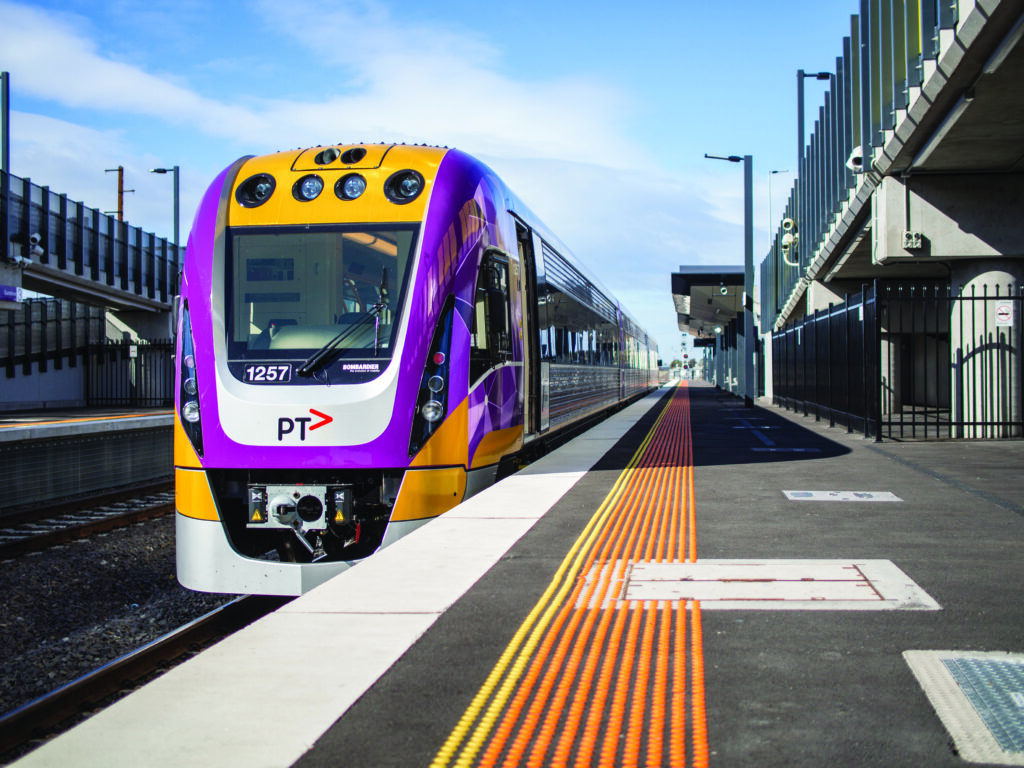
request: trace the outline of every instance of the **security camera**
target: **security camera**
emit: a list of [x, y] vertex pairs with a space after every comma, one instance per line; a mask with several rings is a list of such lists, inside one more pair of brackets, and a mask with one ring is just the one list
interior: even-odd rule
[[791, 218], [785, 218], [782, 222], [782, 228], [784, 232], [790, 232], [795, 230], [796, 226], [796, 222]]
[[43, 255], [45, 251], [41, 245], [42, 237], [40, 233], [36, 232], [29, 235], [27, 252], [32, 256], [38, 257]]
[[846, 163], [846, 167], [851, 171], [855, 173], [863, 172], [864, 155], [862, 146], [857, 146], [852, 151]]
[[797, 238], [792, 232], [788, 231], [782, 236], [781, 242], [783, 249], [788, 249], [794, 245], [797, 240]]

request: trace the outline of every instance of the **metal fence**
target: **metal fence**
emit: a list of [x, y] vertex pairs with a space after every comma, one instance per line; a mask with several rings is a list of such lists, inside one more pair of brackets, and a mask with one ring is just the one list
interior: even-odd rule
[[817, 311], [787, 326], [772, 336], [772, 357], [774, 402], [788, 409], [800, 410], [806, 415], [814, 415], [817, 420], [828, 419], [830, 426], [845, 425], [851, 431], [861, 431], [866, 435], [877, 435], [878, 369], [872, 353], [877, 326], [875, 286], [866, 286], [862, 292], [847, 297], [842, 304]]
[[89, 345], [87, 358], [86, 399], [88, 407], [172, 407], [174, 399], [173, 341], [167, 340], [144, 342], [106, 342]]
[[1010, 438], [1024, 435], [1022, 392], [1024, 373], [1021, 344], [1021, 315], [1024, 291], [1019, 289], [952, 291], [948, 286], [872, 285], [841, 303], [800, 319], [772, 335], [774, 403], [880, 439]]
[[65, 365], [74, 368], [91, 343], [102, 339], [104, 331], [104, 314], [103, 309], [72, 301], [55, 299], [31, 299], [24, 302], [20, 309], [0, 311], [0, 363], [9, 379], [15, 377], [19, 365], [23, 375], [30, 375], [34, 370], [45, 373], [48, 369], [61, 370]]
[[[0, 182], [9, 187], [9, 198], [2, 203], [4, 210], [0, 218], [0, 241], [6, 250], [9, 241], [20, 246], [21, 256], [79, 278], [85, 278], [143, 298], [169, 305], [174, 288], [174, 280], [180, 268], [181, 260], [178, 245], [119, 220], [32, 182], [0, 171]], [[37, 236], [37, 253], [27, 247], [33, 235]]]

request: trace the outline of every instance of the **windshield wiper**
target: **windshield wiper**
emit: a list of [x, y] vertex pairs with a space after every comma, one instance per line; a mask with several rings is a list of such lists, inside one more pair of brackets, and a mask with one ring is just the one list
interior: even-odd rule
[[381, 291], [378, 302], [371, 307], [352, 323], [349, 327], [344, 329], [305, 360], [296, 370], [296, 375], [308, 376], [331, 356], [344, 340], [354, 333], [358, 328], [372, 319], [376, 319], [374, 335], [374, 352], [376, 357], [378, 349], [378, 338], [381, 312], [386, 308], [387, 294], [385, 286], [386, 282], [387, 268], [385, 267], [382, 272]]
[[296, 370], [297, 375], [308, 376], [319, 365], [325, 361], [339, 346], [345, 340], [361, 326], [377, 316], [384, 306], [381, 302], [373, 306], [350, 325], [325, 344], [302, 363]]

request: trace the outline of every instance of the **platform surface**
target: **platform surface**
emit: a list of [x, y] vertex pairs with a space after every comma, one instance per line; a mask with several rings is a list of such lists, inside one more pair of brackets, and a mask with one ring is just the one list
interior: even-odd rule
[[91, 408], [87, 409], [52, 410], [9, 413], [0, 413], [0, 442], [19, 442], [100, 434], [119, 431], [168, 427], [173, 426], [173, 410], [165, 408]]
[[[1015, 672], [1024, 653], [1024, 579], [1020, 578], [1024, 531], [1024, 441], [878, 444], [770, 406], [749, 407], [714, 388], [686, 387], [689, 452], [679, 458], [650, 459], [651, 489], [621, 493], [632, 462], [678, 391], [662, 390], [257, 624], [200, 655], [22, 760], [18, 765], [424, 766], [526, 763], [533, 750], [540, 764], [634, 764], [744, 766], [961, 766], [961, 753], [1002, 765], [1014, 759], [970, 747], [988, 721], [1003, 725], [1024, 710], [1024, 691], [1010, 690], [1024, 675], [999, 674], [1006, 687], [981, 698], [951, 673], [960, 654], [993, 654]], [[619, 515], [625, 536], [645, 537], [641, 519], [664, 502], [673, 504], [681, 535], [653, 547], [580, 563], [560, 603], [553, 587]], [[582, 632], [591, 621], [596, 640], [575, 644], [540, 632], [530, 648], [532, 628], [557, 625], [562, 614]], [[958, 690], [966, 701], [996, 701], [1000, 717], [959, 716]]]

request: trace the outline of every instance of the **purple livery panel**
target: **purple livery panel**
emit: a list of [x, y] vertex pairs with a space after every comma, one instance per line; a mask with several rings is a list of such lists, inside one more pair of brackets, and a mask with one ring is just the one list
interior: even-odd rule
[[[224, 296], [215, 296], [214, 264], [223, 270], [223, 259], [213, 258], [225, 246], [224, 225], [237, 164], [221, 173], [209, 187], [196, 214], [186, 253], [185, 281], [181, 291], [188, 303], [195, 345], [204, 445], [203, 467], [303, 468], [397, 468], [408, 466], [410, 430], [429, 343], [446, 297], [453, 292], [457, 301], [452, 337], [448, 401], [450, 415], [468, 398], [470, 459], [486, 432], [522, 424], [522, 313], [517, 284], [512, 286], [512, 353], [517, 364], [489, 372], [473, 392], [469, 392], [469, 353], [478, 264], [486, 247], [494, 245], [518, 260], [514, 225], [505, 208], [506, 189], [486, 167], [454, 149], [445, 155], [431, 186], [426, 216], [422, 224], [410, 294], [403, 309], [404, 351], [388, 364], [399, 367], [390, 424], [377, 439], [358, 445], [304, 446], [252, 445], [237, 443], [226, 435], [218, 421], [218, 388], [215, 350], [224, 346], [213, 334], [224, 332]], [[282, 413], [302, 404], [302, 394], [311, 387], [281, 387]], [[340, 418], [358, 417], [358, 406]]]

